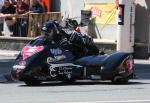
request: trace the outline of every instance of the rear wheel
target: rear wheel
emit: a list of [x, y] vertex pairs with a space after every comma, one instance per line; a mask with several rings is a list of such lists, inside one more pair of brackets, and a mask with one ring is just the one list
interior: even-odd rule
[[111, 80], [113, 84], [127, 84], [128, 82], [128, 78], [123, 78], [120, 76], [116, 76]]

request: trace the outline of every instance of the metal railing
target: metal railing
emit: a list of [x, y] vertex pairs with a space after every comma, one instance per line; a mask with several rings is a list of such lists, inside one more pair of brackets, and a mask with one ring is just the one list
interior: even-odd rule
[[42, 25], [45, 21], [52, 20], [59, 20], [57, 21], [61, 20], [61, 13], [59, 12], [48, 12], [44, 13], [31, 13], [27, 16], [15, 16], [16, 20], [16, 23], [12, 26], [11, 27], [12, 30], [10, 30], [10, 25], [7, 24], [7, 20], [5, 18], [7, 17], [1, 17], [3, 21], [3, 25], [2, 27], [1, 25], [1, 30], [3, 26], [2, 36], [3, 35], [4, 36], [8, 36], [12, 37], [10, 36], [23, 37], [34, 37], [40, 35], [41, 29], [40, 29]]
[[59, 20], [57, 21], [61, 20], [61, 13], [59, 12], [49, 12], [45, 13], [39, 13], [41, 14], [37, 13], [33, 13], [29, 14], [29, 18], [28, 31], [27, 37], [34, 37], [40, 35], [40, 29], [42, 25], [45, 21], [52, 20]]

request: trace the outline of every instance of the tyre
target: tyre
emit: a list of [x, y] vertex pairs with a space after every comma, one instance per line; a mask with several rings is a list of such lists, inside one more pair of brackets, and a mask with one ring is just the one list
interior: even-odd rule
[[24, 81], [24, 83], [28, 86], [36, 86], [41, 85], [42, 82], [38, 80], [34, 79], [28, 80], [30, 79]]
[[127, 84], [128, 82], [128, 78], [123, 78], [120, 76], [116, 76], [111, 80], [113, 84]]

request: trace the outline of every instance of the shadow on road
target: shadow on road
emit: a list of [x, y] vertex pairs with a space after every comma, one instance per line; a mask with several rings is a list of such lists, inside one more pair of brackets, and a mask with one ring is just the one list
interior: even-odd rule
[[52, 82], [42, 83], [41, 85], [35, 86], [28, 86], [24, 84], [23, 85], [19, 85], [19, 87], [41, 87], [56, 86], [75, 86], [90, 85], [137, 85], [150, 84], [148, 83], [144, 83], [140, 82], [130, 81], [126, 84], [113, 84], [112, 82], [108, 81], [104, 82], [106, 81], [98, 81], [96, 82], [92, 81], [87, 81], [86, 83], [84, 79], [83, 81], [79, 81], [71, 83], [65, 82], [54, 82], [50, 83]]

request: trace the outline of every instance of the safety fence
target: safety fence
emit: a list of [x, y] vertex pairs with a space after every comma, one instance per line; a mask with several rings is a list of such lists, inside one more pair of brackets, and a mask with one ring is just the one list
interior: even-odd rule
[[16, 16], [12, 18], [16, 18], [15, 21], [14, 25], [13, 22], [12, 24], [13, 20], [7, 20], [6, 17], [3, 17], [3, 20], [1, 16], [1, 21], [4, 21], [1, 24], [3, 23], [3, 25], [0, 25], [1, 33], [1, 35], [5, 36], [9, 36], [12, 37], [10, 36], [23, 37], [34, 37], [40, 35], [41, 29], [40, 29], [42, 25], [45, 21], [52, 20], [57, 20], [57, 21], [61, 20], [61, 13], [59, 12], [48, 12], [44, 13], [31, 13], [27, 16]]

